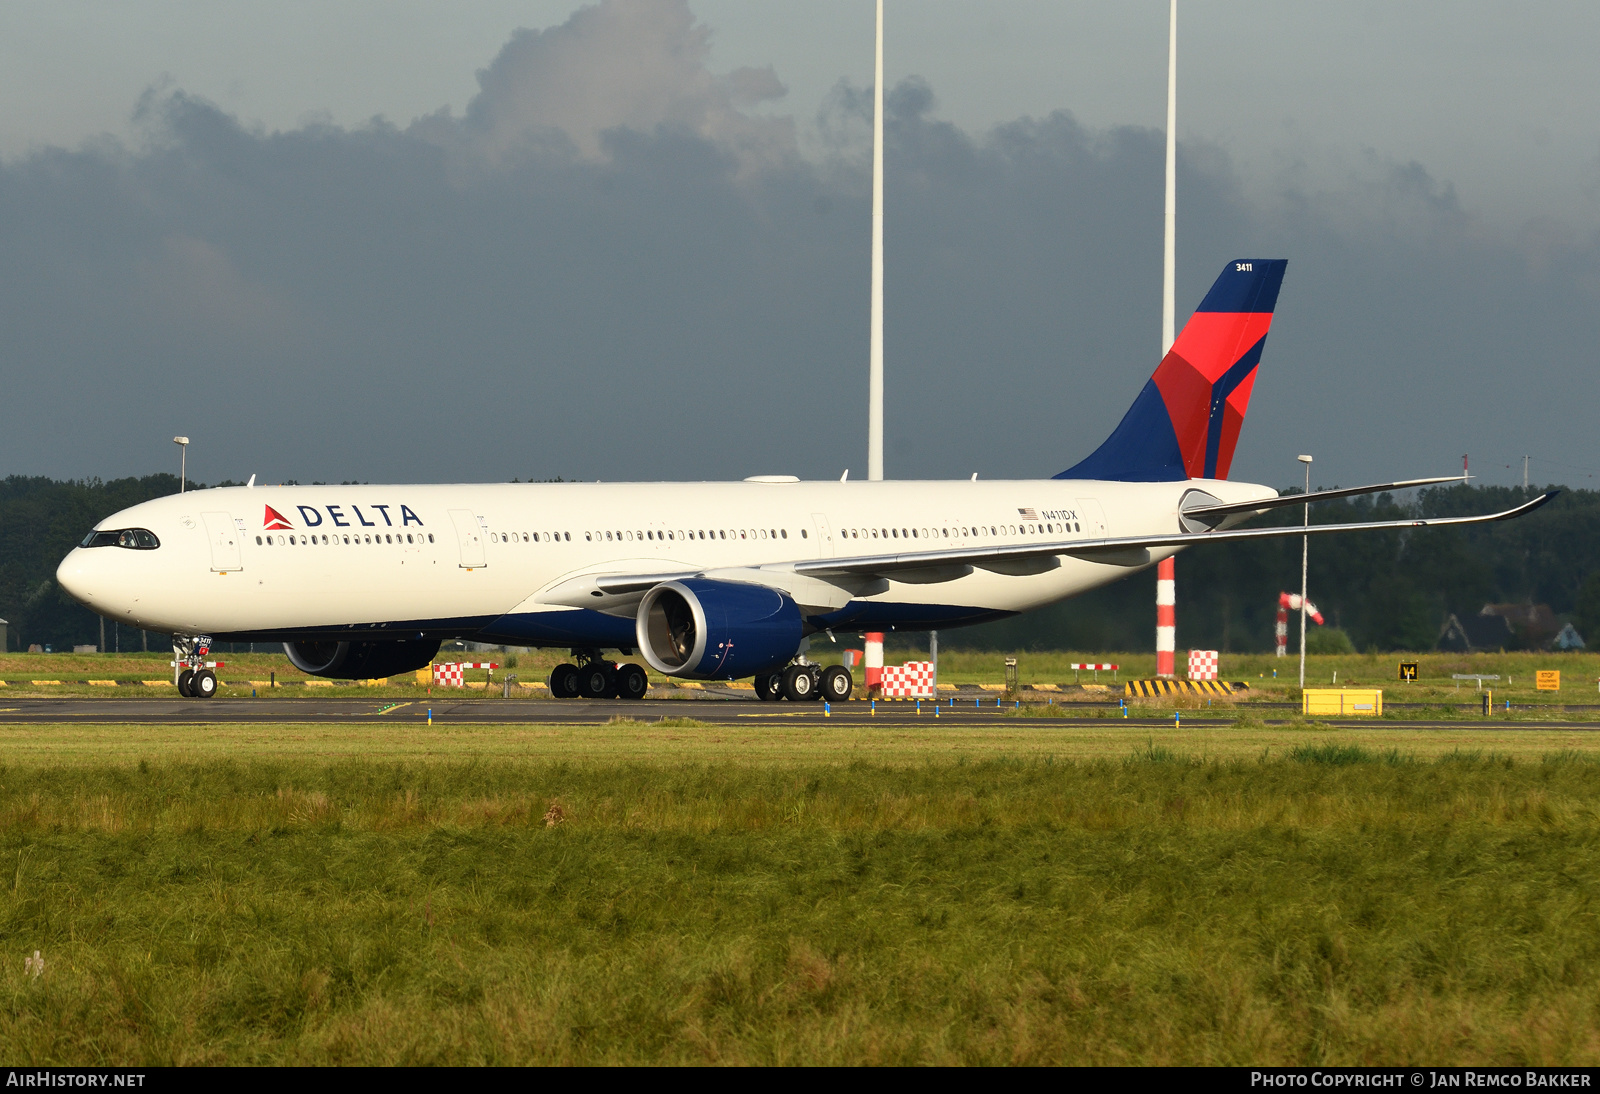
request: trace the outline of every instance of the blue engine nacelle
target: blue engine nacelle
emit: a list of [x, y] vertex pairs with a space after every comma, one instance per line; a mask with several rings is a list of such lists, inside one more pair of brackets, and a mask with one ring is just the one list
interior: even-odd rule
[[656, 671], [675, 676], [708, 679], [730, 679], [774, 672], [793, 659], [804, 633], [799, 607], [787, 594], [761, 585], [701, 579], [665, 582], [652, 588], [641, 601], [636, 618], [636, 640], [642, 656]]
[[430, 664], [442, 643], [438, 640], [388, 640], [369, 642], [346, 642], [313, 639], [308, 641], [283, 643], [283, 647], [291, 663], [301, 671], [311, 675], [344, 679], [363, 679], [387, 677], [422, 668]]

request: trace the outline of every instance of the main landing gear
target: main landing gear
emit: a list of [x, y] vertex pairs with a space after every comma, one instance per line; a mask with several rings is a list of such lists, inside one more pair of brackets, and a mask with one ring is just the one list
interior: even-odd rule
[[218, 687], [218, 681], [212, 669], [220, 666], [221, 662], [208, 662], [204, 659], [211, 651], [211, 639], [207, 636], [187, 636], [173, 635], [174, 666], [182, 668], [177, 677], [177, 688], [180, 695], [185, 697], [207, 699], [214, 697]]
[[648, 690], [648, 678], [645, 668], [635, 663], [620, 664], [604, 659], [598, 650], [575, 648], [572, 652], [578, 664], [562, 663], [552, 671], [548, 681], [552, 697], [561, 699], [581, 697], [593, 699], [620, 698], [634, 700], [643, 698]]
[[756, 694], [763, 701], [786, 699], [797, 702], [823, 700], [833, 703], [847, 701], [853, 690], [853, 677], [847, 668], [838, 665], [825, 667], [802, 661], [790, 665], [779, 673], [755, 677], [754, 683]]

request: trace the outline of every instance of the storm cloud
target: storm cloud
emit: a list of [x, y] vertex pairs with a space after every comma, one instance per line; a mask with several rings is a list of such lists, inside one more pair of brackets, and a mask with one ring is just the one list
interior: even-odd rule
[[[869, 94], [849, 84], [783, 118], [751, 107], [783, 98], [781, 72], [710, 72], [705, 32], [680, 0], [610, 0], [550, 29], [517, 31], [479, 75], [480, 93], [464, 110], [395, 123], [257, 131], [186, 91], [152, 91], [139, 106], [145, 141], [43, 149], [0, 166], [0, 459], [9, 473], [116, 476], [168, 469], [172, 434], [192, 436], [190, 472], [203, 479], [321, 480], [712, 479], [778, 472], [825, 478], [865, 466]], [[1296, 474], [1295, 452], [1314, 451], [1323, 482], [1448, 471], [1465, 451], [1486, 463], [1533, 451], [1571, 466], [1535, 465], [1536, 477], [1583, 482], [1600, 460], [1589, 423], [1596, 396], [1600, 244], [1551, 217], [1510, 232], [1479, 223], [1423, 164], [1372, 160], [1337, 185], [1239, 179], [1220, 148], [1180, 142], [1179, 320], [1230, 258], [1288, 257], [1289, 270], [1234, 474], [1278, 484]], [[973, 133], [932, 117], [934, 89], [913, 77], [888, 95], [887, 462], [891, 477], [1050, 475], [1074, 463], [1103, 439], [1154, 367], [1158, 351], [1162, 134], [1142, 128], [1088, 129], [1063, 110]]]

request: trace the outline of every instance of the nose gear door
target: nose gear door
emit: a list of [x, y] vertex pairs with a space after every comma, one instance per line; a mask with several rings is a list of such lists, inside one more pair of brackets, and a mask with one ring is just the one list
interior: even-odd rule
[[206, 530], [211, 552], [211, 570], [215, 572], [230, 572], [242, 570], [242, 558], [239, 534], [231, 514], [224, 512], [203, 512], [202, 517]]
[[486, 567], [486, 560], [482, 529], [473, 513], [469, 510], [461, 509], [452, 509], [449, 514], [456, 530], [460, 552], [460, 567], [471, 569]]

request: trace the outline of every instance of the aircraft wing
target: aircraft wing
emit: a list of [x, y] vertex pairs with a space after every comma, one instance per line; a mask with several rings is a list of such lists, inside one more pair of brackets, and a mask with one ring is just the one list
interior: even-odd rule
[[1468, 481], [1466, 476], [1448, 476], [1398, 481], [1365, 486], [1318, 491], [1311, 494], [1292, 494], [1243, 502], [1188, 506], [1182, 508], [1182, 515], [1187, 518], [1218, 517], [1236, 513], [1255, 513], [1277, 508], [1424, 486]]
[[1057, 540], [989, 547], [937, 550], [835, 559], [809, 560], [765, 567], [819, 577], [872, 575], [926, 583], [951, 580], [979, 568], [1002, 573], [1036, 573], [1055, 568], [1061, 555], [1131, 567], [1149, 564], [1151, 548], [1194, 546], [1202, 543], [1336, 534], [1349, 532], [1475, 524], [1514, 519], [1541, 507], [1560, 492], [1552, 490], [1520, 506], [1497, 513], [1459, 517], [1425, 518], [1394, 521], [1194, 532], [1082, 540]]
[[[1517, 518], [1541, 507], [1560, 491], [1551, 491], [1522, 505], [1497, 513], [1460, 517], [1426, 518], [1395, 521], [1173, 533], [1145, 536], [1066, 540], [1043, 540], [1026, 543], [776, 563], [734, 570], [665, 571], [652, 573], [601, 573], [578, 576], [540, 594], [540, 602], [624, 613], [651, 588], [664, 581], [710, 576], [784, 586], [808, 578], [813, 586], [836, 584], [868, 594], [869, 582], [887, 579], [910, 583], [932, 584], [962, 578], [976, 569], [1011, 575], [1039, 574], [1058, 567], [1061, 555], [1131, 568], [1150, 564], [1152, 548], [1193, 546], [1202, 543], [1486, 523]], [[818, 589], [789, 591], [807, 602], [817, 598]]]

